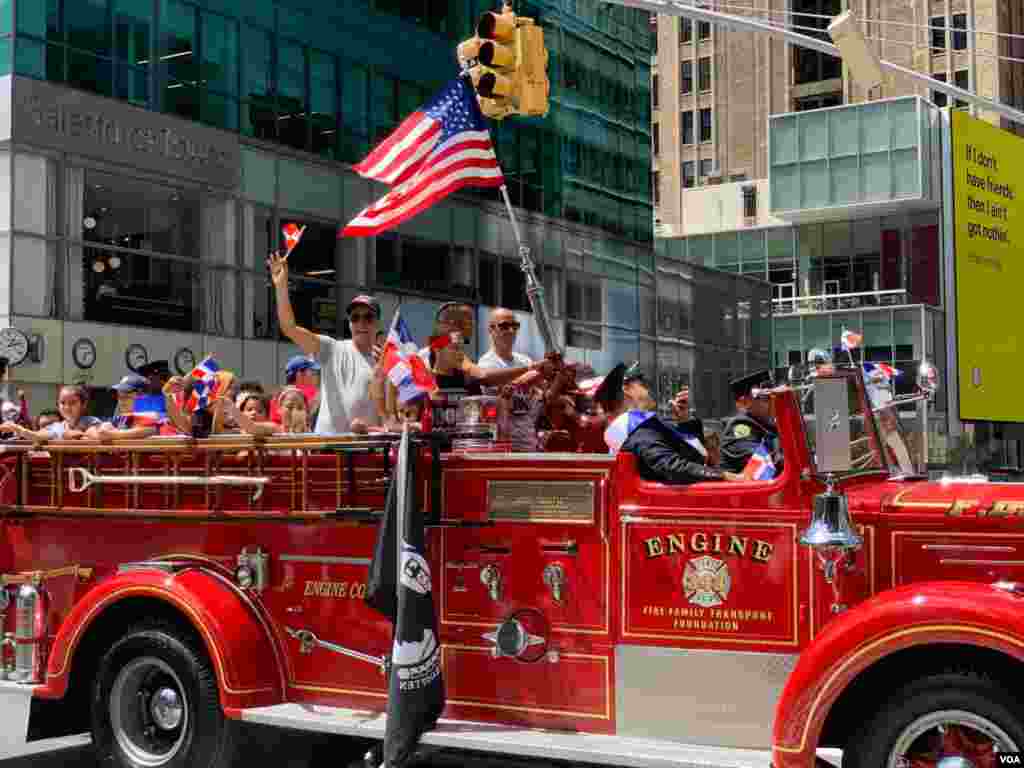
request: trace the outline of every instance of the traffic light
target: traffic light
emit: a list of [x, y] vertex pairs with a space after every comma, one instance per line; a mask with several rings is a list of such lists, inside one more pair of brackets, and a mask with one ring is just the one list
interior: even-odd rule
[[478, 23], [476, 36], [461, 43], [457, 49], [457, 55], [461, 66], [470, 74], [483, 114], [500, 120], [509, 115], [543, 116], [547, 114], [549, 85], [546, 73], [548, 54], [544, 45], [543, 30], [534, 24], [534, 20], [516, 16], [506, 4], [500, 13], [488, 12], [483, 14]]

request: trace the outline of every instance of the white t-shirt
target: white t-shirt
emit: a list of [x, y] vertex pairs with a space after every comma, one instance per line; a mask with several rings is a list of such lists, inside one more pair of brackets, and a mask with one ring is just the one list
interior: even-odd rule
[[337, 340], [320, 334], [321, 389], [320, 394], [320, 407], [315, 430], [316, 434], [337, 434], [351, 432], [351, 420], [358, 417], [370, 425], [379, 425], [380, 421], [375, 404], [369, 396], [369, 386], [373, 373], [373, 360], [370, 354], [363, 355], [350, 340]]
[[501, 369], [524, 367], [528, 367], [532, 362], [530, 358], [518, 352], [512, 352], [512, 362], [507, 362], [500, 357], [492, 347], [479, 359], [478, 366], [482, 368]]

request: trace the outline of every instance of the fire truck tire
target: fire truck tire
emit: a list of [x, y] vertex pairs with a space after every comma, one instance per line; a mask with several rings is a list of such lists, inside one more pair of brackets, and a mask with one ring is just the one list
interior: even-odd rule
[[93, 688], [91, 703], [92, 738], [99, 765], [114, 768], [228, 768], [235, 759], [238, 743], [235, 724], [225, 718], [220, 707], [217, 681], [212, 665], [197, 641], [181, 628], [168, 623], [150, 622], [133, 627], [115, 642], [100, 662]]
[[[964, 756], [973, 764], [979, 765], [977, 749], [991, 750], [990, 743], [1002, 752], [1024, 750], [1024, 725], [1012, 698], [1006, 690], [988, 679], [970, 672], [947, 672], [920, 679], [902, 688], [852, 736], [844, 751], [842, 768], [891, 768], [898, 765], [938, 763], [940, 757]], [[933, 746], [941, 751], [937, 754], [932, 750]], [[920, 759], [912, 759], [916, 753]]]

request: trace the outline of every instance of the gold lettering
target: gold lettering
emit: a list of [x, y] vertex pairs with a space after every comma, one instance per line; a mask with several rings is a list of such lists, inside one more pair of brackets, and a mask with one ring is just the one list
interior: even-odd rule
[[647, 549], [647, 556], [649, 559], [661, 556], [665, 554], [663, 545], [659, 537], [654, 537], [644, 541]]
[[714, 544], [713, 551], [716, 553], [720, 553], [722, 550], [721, 534], [716, 533], [714, 536]]
[[963, 516], [964, 511], [969, 509], [977, 502], [974, 500], [970, 500], [960, 499], [953, 502], [947, 510], [947, 516]]
[[315, 594], [313, 588], [315, 582], [307, 581], [305, 585], [304, 596], [310, 596]]
[[741, 556], [745, 555], [747, 551], [748, 540], [747, 537], [743, 537], [731, 536], [729, 546], [729, 554], [733, 554]]
[[690, 544], [692, 550], [698, 552], [704, 552], [708, 550], [708, 545], [707, 534], [701, 532], [692, 533]]
[[768, 562], [772, 555], [773, 549], [772, 545], [767, 542], [755, 540], [755, 548], [752, 555], [753, 559], [762, 562]]
[[672, 554], [676, 552], [685, 552], [685, 542], [682, 534], [670, 534], [668, 537], [668, 554]]

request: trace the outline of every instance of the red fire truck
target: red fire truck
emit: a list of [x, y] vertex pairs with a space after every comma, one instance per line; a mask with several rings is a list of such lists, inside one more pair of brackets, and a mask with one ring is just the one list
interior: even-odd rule
[[[485, 440], [422, 443], [418, 451], [417, 495], [425, 518], [448, 700], [445, 715], [423, 744], [614, 765], [815, 766], [821, 749], [839, 748], [850, 766], [995, 765], [999, 754], [1024, 749], [1024, 721], [1018, 687], [1024, 668], [1024, 489], [970, 477], [932, 483], [908, 471], [899, 458], [913, 439], [870, 404], [860, 369], [837, 369], [759, 393], [772, 399], [785, 463], [774, 480], [670, 486], [642, 479], [632, 454], [503, 453]], [[0, 740], [10, 746], [53, 727], [90, 730], [97, 753], [115, 766], [227, 766], [238, 743], [239, 722], [381, 739], [391, 625], [364, 604], [367, 575], [392, 463], [387, 439], [297, 437], [255, 441], [246, 437], [170, 438], [120, 445], [7, 445], [0, 457], [0, 625], [3, 629]]]

